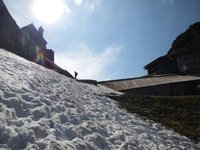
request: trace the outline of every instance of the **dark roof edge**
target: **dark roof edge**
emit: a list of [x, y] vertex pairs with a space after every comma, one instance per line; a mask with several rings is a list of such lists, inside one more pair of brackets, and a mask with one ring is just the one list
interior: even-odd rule
[[145, 69], [149, 66], [155, 63], [155, 62], [160, 60], [163, 59], [167, 58], [167, 55], [163, 55], [165, 56], [161, 56], [157, 58], [148, 64], [144, 66]]
[[110, 80], [104, 81], [98, 81], [98, 83], [104, 83], [109, 82], [122, 81], [132, 80], [137, 79], [149, 78], [160, 77], [169, 76], [178, 75], [176, 74], [163, 74], [161, 75], [148, 75], [140, 77], [131, 78], [119, 79]]
[[[21, 28], [21, 30], [23, 30], [27, 28], [33, 27], [35, 31], [36, 30], [38, 33], [39, 31], [38, 30], [33, 23], [31, 23]], [[46, 42], [46, 45], [48, 43], [45, 38], [41, 35], [40, 35], [42, 39]]]

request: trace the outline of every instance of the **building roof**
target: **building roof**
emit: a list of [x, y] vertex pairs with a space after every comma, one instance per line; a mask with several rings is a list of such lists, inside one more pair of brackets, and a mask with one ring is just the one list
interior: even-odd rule
[[30, 24], [21, 28], [22, 31], [28, 32], [33, 31], [36, 37], [41, 40], [47, 44], [47, 42], [44, 38], [43, 36], [36, 28], [33, 24], [33, 23]]
[[153, 65], [158, 62], [161, 62], [162, 60], [162, 62], [166, 60], [166, 56], [162, 56], [154, 60], [145, 66], [144, 67], [145, 69], [149, 69], [147, 68]]
[[200, 82], [200, 74], [198, 74], [193, 75], [166, 75], [148, 76], [139, 78], [125, 79], [118, 80], [104, 81], [98, 83], [108, 87], [118, 91], [122, 91], [131, 89], [140, 88], [148, 87], [152, 86], [168, 84], [173, 83], [178, 83], [183, 82], [194, 81], [199, 80]]

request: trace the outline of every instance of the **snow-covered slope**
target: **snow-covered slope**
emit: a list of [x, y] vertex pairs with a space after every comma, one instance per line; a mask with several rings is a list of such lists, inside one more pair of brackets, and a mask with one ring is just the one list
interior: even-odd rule
[[62, 75], [26, 60], [4, 50], [0, 50], [0, 149], [44, 149], [51, 150], [76, 149], [83, 150], [102, 149], [106, 150], [113, 149], [120, 149], [124, 150], [133, 149], [193, 149], [200, 149], [200, 146], [194, 144], [188, 139], [179, 135], [172, 131], [168, 130], [161, 126], [150, 121], [144, 121], [138, 117], [127, 113], [116, 106], [118, 104], [104, 95], [114, 91], [91, 85], [80, 83], [75, 80]]

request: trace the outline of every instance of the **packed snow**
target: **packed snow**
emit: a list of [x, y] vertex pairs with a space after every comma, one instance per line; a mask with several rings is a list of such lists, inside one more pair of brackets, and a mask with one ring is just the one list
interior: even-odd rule
[[95, 150], [99, 149], [106, 150], [119, 149], [123, 150], [142, 149], [159, 149], [163, 150], [168, 149], [200, 149], [200, 146], [194, 143], [190, 140], [160, 125], [148, 120], [144, 120], [136, 115], [130, 114], [119, 108], [116, 102], [105, 96], [108, 94], [120, 94], [107, 88], [81, 83], [75, 80], [59, 74], [53, 71], [33, 63], [4, 50], [0, 49], [0, 137], [0, 149], [10, 149], [14, 150], [23, 149], [31, 149], [62, 150], [66, 149], [75, 150]]

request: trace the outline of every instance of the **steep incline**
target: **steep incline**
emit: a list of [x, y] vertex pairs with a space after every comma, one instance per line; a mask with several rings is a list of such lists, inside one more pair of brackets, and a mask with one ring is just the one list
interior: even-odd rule
[[115, 102], [104, 95], [115, 91], [82, 83], [79, 83], [75, 80], [62, 75], [26, 60], [4, 50], [0, 50], [0, 149], [11, 149], [15, 150], [20, 149], [60, 149], [78, 149], [83, 150], [102, 149], [106, 150], [113, 149], [123, 149], [121, 150], [133, 149], [200, 149], [200, 147], [192, 142], [188, 139], [179, 135], [172, 131], [166, 129], [160, 125], [149, 121], [144, 121], [138, 117], [127, 113], [123, 110], [120, 110]]

